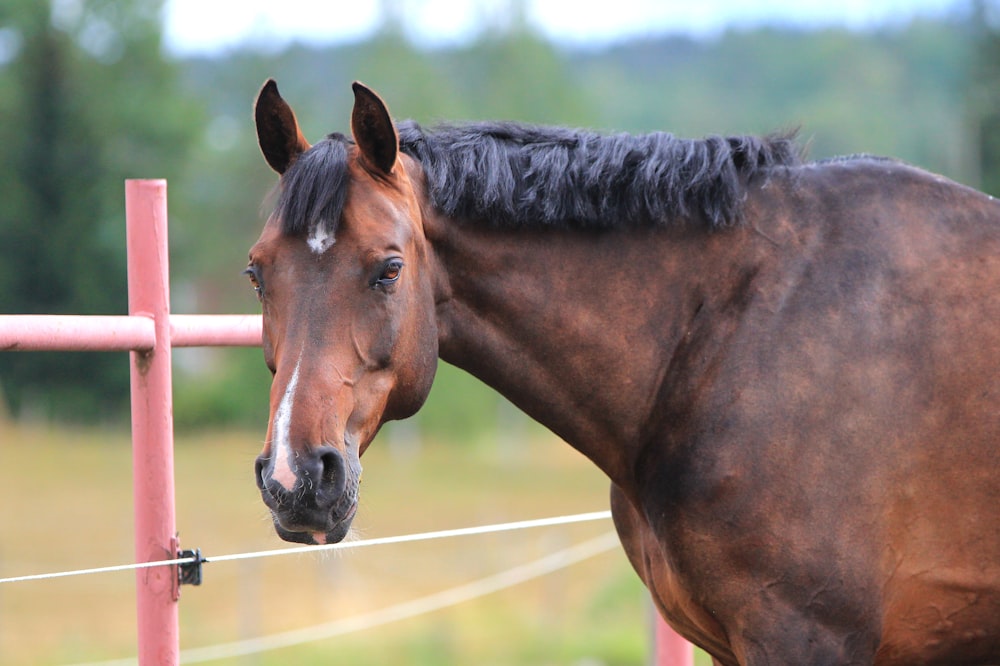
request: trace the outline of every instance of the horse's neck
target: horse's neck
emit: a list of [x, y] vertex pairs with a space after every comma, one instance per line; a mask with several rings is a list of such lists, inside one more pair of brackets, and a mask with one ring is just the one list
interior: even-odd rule
[[438, 313], [441, 358], [480, 378], [597, 463], [618, 484], [624, 486], [644, 442], [671, 353], [687, 332], [687, 325], [699, 307], [698, 272], [693, 272], [691, 244], [653, 233], [496, 232], [451, 225], [451, 230], [432, 239], [434, 257], [443, 276]]

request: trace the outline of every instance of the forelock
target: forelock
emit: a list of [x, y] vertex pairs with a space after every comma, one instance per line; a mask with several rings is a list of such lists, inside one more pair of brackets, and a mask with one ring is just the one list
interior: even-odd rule
[[280, 220], [282, 232], [289, 235], [319, 234], [334, 239], [343, 211], [347, 194], [349, 140], [341, 134], [331, 134], [302, 154], [282, 176], [279, 186], [279, 193], [273, 214]]

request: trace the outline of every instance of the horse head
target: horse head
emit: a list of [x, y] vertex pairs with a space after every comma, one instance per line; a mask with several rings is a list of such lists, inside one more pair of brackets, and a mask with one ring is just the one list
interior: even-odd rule
[[273, 375], [268, 429], [264, 447], [256, 462], [256, 481], [281, 539], [305, 543], [333, 543], [344, 538], [356, 513], [361, 475], [360, 458], [384, 422], [412, 415], [425, 401], [435, 373], [438, 343], [433, 290], [419, 197], [415, 187], [419, 166], [399, 151], [398, 136], [386, 106], [378, 96], [360, 83], [354, 83], [355, 102], [351, 119], [353, 141], [336, 133], [311, 146], [303, 137], [292, 109], [281, 97], [273, 80], [265, 83], [254, 106], [258, 140], [266, 161], [280, 176], [278, 203], [250, 253], [247, 274], [262, 305], [264, 358]]

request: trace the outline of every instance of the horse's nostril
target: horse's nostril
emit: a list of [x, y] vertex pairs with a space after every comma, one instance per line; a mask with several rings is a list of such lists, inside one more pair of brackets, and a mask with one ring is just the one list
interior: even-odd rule
[[261, 457], [258, 457], [255, 462], [255, 476], [257, 485], [260, 490], [263, 490], [265, 488], [264, 477], [263, 479], [265, 462]]
[[319, 453], [320, 471], [323, 484], [333, 487], [338, 494], [342, 491], [345, 484], [344, 461], [340, 453], [334, 449], [328, 448]]
[[338, 455], [333, 451], [328, 450], [324, 452], [319, 456], [320, 462], [321, 477], [325, 483], [332, 483], [338, 475]]

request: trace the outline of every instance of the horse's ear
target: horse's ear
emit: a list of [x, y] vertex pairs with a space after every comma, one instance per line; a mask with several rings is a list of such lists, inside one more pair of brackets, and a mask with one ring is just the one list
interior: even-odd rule
[[355, 96], [355, 101], [351, 122], [352, 133], [364, 160], [370, 167], [384, 175], [389, 175], [396, 161], [398, 150], [398, 136], [386, 105], [376, 93], [356, 80], [352, 86]]
[[280, 95], [274, 79], [268, 79], [258, 94], [255, 106], [255, 120], [259, 145], [266, 161], [277, 173], [282, 174], [292, 165], [299, 155], [309, 149], [310, 145], [300, 131], [294, 112]]

